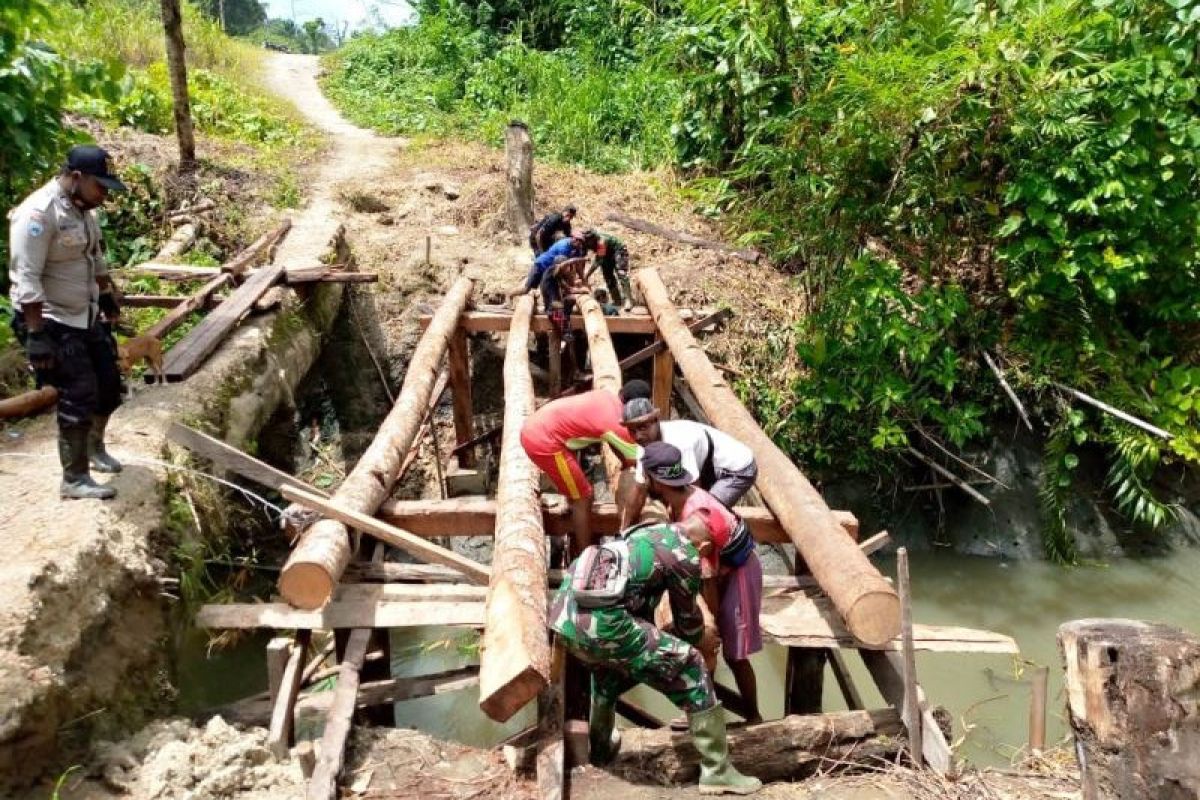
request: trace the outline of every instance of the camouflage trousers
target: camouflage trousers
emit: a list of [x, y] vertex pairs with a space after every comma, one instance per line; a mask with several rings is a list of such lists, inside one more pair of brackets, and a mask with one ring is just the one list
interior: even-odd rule
[[662, 693], [673, 703], [688, 713], [703, 711], [717, 704], [714, 688], [699, 651], [679, 638], [660, 630], [651, 623], [635, 616], [623, 607], [588, 609], [580, 608], [562, 596], [558, 601], [564, 605], [551, 611], [563, 644], [569, 651], [592, 669], [593, 695], [596, 701], [612, 705], [626, 691], [638, 684], [644, 684]]

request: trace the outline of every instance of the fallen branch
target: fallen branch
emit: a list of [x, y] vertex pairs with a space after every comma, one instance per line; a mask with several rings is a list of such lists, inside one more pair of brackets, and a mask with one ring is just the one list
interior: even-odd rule
[[990, 500], [956, 475], [911, 446], [907, 446], [907, 451], [938, 474], [945, 478], [974, 499], [986, 506], [990, 506]]
[[1174, 438], [1173, 434], [1105, 403], [1083, 392], [1059, 383], [1052, 383], [1055, 387], [1098, 409], [1149, 433], [1169, 441]]
[[1000, 486], [1005, 489], [1011, 489], [1011, 487], [990, 474], [952, 452], [928, 433], [918, 424], [915, 428], [918, 434], [949, 458], [972, 471], [989, 482]]
[[983, 351], [982, 356], [985, 362], [1000, 383], [1002, 388], [1017, 410], [1026, 427], [1032, 432], [1034, 429], [1027, 412], [1025, 408], [1008, 382], [999, 366], [998, 366], [987, 351]]
[[727, 253], [736, 258], [756, 264], [762, 255], [753, 249], [740, 249], [724, 243], [704, 239], [691, 234], [674, 230], [618, 212], [611, 212], [606, 216], [607, 220], [616, 222], [628, 228], [678, 242], [705, 249], [709, 249]]

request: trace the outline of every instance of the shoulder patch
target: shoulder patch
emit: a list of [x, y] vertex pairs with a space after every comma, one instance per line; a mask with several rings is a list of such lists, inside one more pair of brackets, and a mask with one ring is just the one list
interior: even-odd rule
[[27, 233], [32, 238], [37, 238], [41, 236], [45, 229], [44, 222], [44, 217], [41, 217], [39, 213], [35, 212], [30, 218], [27, 227]]

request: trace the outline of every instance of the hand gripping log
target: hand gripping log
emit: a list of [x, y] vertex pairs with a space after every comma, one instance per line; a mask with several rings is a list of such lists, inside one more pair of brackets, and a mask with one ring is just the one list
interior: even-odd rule
[[757, 488], [846, 623], [849, 632], [866, 644], [880, 646], [894, 638], [900, 630], [898, 594], [842, 529], [821, 496], [792, 461], [764, 433], [727, 384], [688, 329], [670, 299], [666, 288], [655, 269], [642, 269], [635, 274], [655, 322], [695, 396], [713, 424], [751, 447], [759, 467]]
[[[414, 352], [397, 402], [384, 420], [370, 446], [332, 497], [333, 503], [359, 513], [373, 515], [392, 490], [405, 455], [414, 441], [431, 397], [440, 366], [460, 315], [466, 307], [473, 289], [473, 280], [464, 276], [456, 281], [445, 296]], [[323, 519], [307, 530], [284, 565], [278, 584], [281, 595], [292, 605], [302, 609], [317, 609], [329, 599], [350, 559], [351, 547], [346, 524], [332, 519]]]

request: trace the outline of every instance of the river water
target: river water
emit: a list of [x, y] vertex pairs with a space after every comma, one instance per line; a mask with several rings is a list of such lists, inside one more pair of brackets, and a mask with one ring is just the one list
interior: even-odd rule
[[[1047, 743], [1062, 741], [1067, 733], [1063, 715], [1062, 670], [1054, 636], [1062, 621], [1088, 617], [1122, 617], [1161, 622], [1200, 633], [1200, 549], [1192, 548], [1155, 558], [1121, 560], [1067, 569], [1043, 562], [972, 557], [937, 551], [914, 553], [910, 558], [916, 622], [982, 628], [1013, 636], [1022, 650], [1020, 656], [918, 653], [918, 675], [932, 704], [945, 706], [953, 715], [955, 740], [962, 739], [959, 754], [975, 765], [1008, 764], [1027, 742], [1030, 665], [1049, 665], [1050, 683]], [[207, 660], [200, 638], [190, 638], [179, 668], [188, 694], [180, 698], [184, 713], [237, 699], [265, 688], [264, 637], [254, 637]], [[494, 724], [478, 710], [476, 689], [453, 694], [397, 703], [397, 723], [477, 746], [489, 746], [533, 723], [533, 709], [528, 707], [506, 725]], [[477, 661], [473, 632], [431, 627], [392, 631], [393, 671], [399, 677], [455, 669]], [[768, 718], [782, 714], [785, 650], [770, 645], [753, 660], [759, 676], [761, 709]], [[870, 708], [884, 705], [854, 652], [843, 652], [865, 702]], [[665, 698], [640, 688], [631, 697], [666, 719], [678, 714]], [[834, 680], [827, 673], [823, 700], [826, 711], [846, 708]], [[895, 575], [894, 558], [875, 557], [885, 574]], [[717, 677], [732, 687], [732, 678], [722, 664]]]

